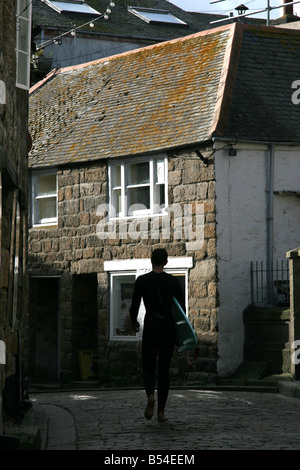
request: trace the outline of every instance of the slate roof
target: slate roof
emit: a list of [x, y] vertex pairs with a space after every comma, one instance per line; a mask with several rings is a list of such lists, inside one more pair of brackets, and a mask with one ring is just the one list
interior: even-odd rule
[[[210, 22], [222, 18], [220, 15], [196, 13], [186, 12], [166, 0], [115, 0], [115, 7], [111, 8], [112, 12], [109, 16], [109, 20], [102, 20], [96, 21], [92, 29], [88, 25], [83, 28], [78, 30], [78, 33], [85, 32], [92, 34], [96, 33], [106, 35], [128, 38], [141, 38], [153, 41], [162, 41], [184, 36], [210, 28]], [[90, 19], [83, 15], [69, 15], [59, 14], [40, 0], [33, 0], [33, 27], [40, 26], [44, 28], [50, 27], [68, 31], [75, 26], [83, 25]], [[168, 11], [183, 21], [187, 23], [187, 26], [179, 26], [167, 24], [159, 24], [147, 23], [134, 15], [128, 11], [128, 6], [136, 6], [155, 9], [163, 9]], [[101, 13], [104, 13], [109, 5], [109, 0], [86, 0], [86, 3]]]
[[245, 27], [240, 49], [238, 71], [236, 78], [228, 123], [223, 132], [228, 136], [238, 134], [239, 139], [285, 142], [300, 142], [300, 106], [292, 103], [292, 95], [295, 90], [291, 88], [293, 82], [300, 79], [300, 31], [272, 28], [258, 28]]
[[203, 32], [81, 65], [63, 69], [33, 87], [30, 97], [30, 130], [33, 140], [33, 147], [29, 161], [31, 167], [40, 167], [143, 154], [193, 146], [209, 141], [214, 136], [236, 138], [247, 140], [296, 142], [300, 143], [299, 106], [295, 106], [291, 100], [293, 80], [300, 79], [300, 32], [276, 28], [234, 24]]

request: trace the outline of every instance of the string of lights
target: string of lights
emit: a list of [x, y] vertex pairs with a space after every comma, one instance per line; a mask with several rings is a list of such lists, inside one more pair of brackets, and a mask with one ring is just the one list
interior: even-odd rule
[[36, 51], [39, 51], [53, 44], [59, 45], [62, 43], [62, 39], [63, 37], [68, 35], [75, 36], [77, 30], [78, 30], [88, 25], [91, 27], [94, 27], [94, 23], [102, 18], [106, 20], [109, 19], [109, 15], [111, 12], [111, 8], [115, 7], [115, 4], [113, 0], [112, 0], [106, 10], [104, 14], [102, 14], [96, 18], [85, 23], [81, 25], [75, 27], [66, 32], [63, 33], [57, 36], [37, 45], [36, 46]]

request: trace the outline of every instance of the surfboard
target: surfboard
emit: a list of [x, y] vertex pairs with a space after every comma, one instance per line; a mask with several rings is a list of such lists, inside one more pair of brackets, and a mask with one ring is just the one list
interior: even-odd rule
[[173, 297], [173, 314], [176, 326], [176, 342], [178, 347], [178, 351], [181, 352], [185, 350], [195, 350], [197, 347], [197, 338], [195, 332], [192, 327], [184, 311], [175, 297]]

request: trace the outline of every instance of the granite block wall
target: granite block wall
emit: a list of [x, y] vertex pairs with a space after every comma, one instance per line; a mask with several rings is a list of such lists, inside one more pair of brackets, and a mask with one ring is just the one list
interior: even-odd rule
[[[168, 193], [170, 207], [181, 207], [184, 214], [184, 207], [189, 207], [191, 227], [195, 226], [197, 207], [201, 207], [201, 215], [203, 223], [202, 238], [195, 244], [183, 230], [181, 238], [174, 238], [174, 229], [179, 226], [175, 210], [170, 215], [170, 235], [168, 239], [163, 239], [161, 230], [158, 238], [152, 239], [150, 229], [151, 219], [148, 220], [149, 236], [132, 239], [128, 234], [128, 238], [100, 239], [97, 235], [97, 226], [102, 218], [97, 211], [98, 206], [108, 203], [107, 161], [101, 161], [85, 165], [78, 164], [73, 167], [59, 167], [58, 172], [58, 223], [56, 227], [30, 228], [29, 233], [29, 269], [31, 274], [60, 275], [60, 378], [65, 381], [79, 378], [73, 341], [74, 337], [73, 332], [75, 319], [74, 306], [74, 279], [79, 276], [96, 274], [97, 278], [97, 344], [92, 345], [99, 350], [100, 383], [132, 384], [141, 379], [140, 350], [140, 342], [110, 341], [109, 336], [109, 282], [108, 273], [104, 271], [104, 261], [149, 258], [153, 248], [162, 246], [166, 248], [170, 257], [193, 257], [193, 267], [190, 271], [188, 284], [189, 306], [189, 316], [199, 339], [200, 355], [189, 372], [195, 373], [215, 371], [217, 358], [217, 322], [218, 300], [217, 285], [214, 176], [214, 159], [210, 149], [203, 149], [202, 153], [208, 157], [208, 163], [204, 164], [193, 151], [183, 151], [169, 154]], [[175, 354], [172, 370], [176, 380], [186, 373], [185, 365], [182, 361], [182, 355]], [[76, 318], [76, 329], [80, 328], [80, 319]], [[82, 338], [87, 337], [83, 330]], [[80, 347], [80, 340], [76, 345]]]

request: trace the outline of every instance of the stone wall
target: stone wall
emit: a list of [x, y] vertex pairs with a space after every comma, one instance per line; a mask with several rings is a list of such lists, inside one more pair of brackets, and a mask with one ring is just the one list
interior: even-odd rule
[[[16, 88], [16, 57], [15, 53], [16, 41], [16, 2], [13, 0], [0, 3], [0, 74], [2, 85], [0, 112], [0, 168], [2, 184], [0, 204], [2, 212], [0, 219], [0, 251], [1, 255], [0, 272], [0, 340], [4, 342], [6, 347], [6, 366], [1, 366], [0, 389], [6, 388], [8, 378], [19, 389], [20, 384], [18, 384], [22, 366], [24, 351], [24, 343], [26, 312], [26, 295], [27, 291], [26, 278], [27, 228], [27, 163], [28, 141], [27, 119], [28, 111], [28, 91]], [[17, 272], [15, 260], [18, 255], [19, 269]], [[18, 217], [18, 206], [20, 212]]]
[[245, 327], [244, 356], [244, 361], [252, 363], [266, 363], [266, 375], [281, 374], [286, 374], [290, 373], [290, 361], [291, 357], [289, 345], [289, 335], [290, 311], [286, 307], [272, 306], [259, 307], [251, 305], [243, 312], [243, 316]]
[[[200, 244], [192, 244], [185, 238], [174, 240], [173, 233], [177, 218], [172, 213], [170, 239], [151, 239], [151, 237], [141, 239], [119, 238], [103, 240], [99, 239], [96, 232], [101, 216], [96, 214], [98, 206], [107, 202], [108, 198], [107, 167], [106, 161], [85, 165], [77, 165], [72, 168], [62, 166], [58, 171], [58, 225], [54, 228], [29, 229], [30, 273], [61, 274], [60, 314], [61, 330], [60, 350], [61, 380], [78, 379], [78, 372], [74, 373], [76, 359], [72, 344], [74, 321], [73, 290], [75, 276], [97, 273], [98, 287], [97, 291], [98, 313], [98, 347], [100, 359], [101, 383], [113, 382], [117, 384], [131, 384], [141, 379], [140, 352], [140, 343], [109, 340], [108, 328], [109, 324], [109, 295], [108, 276], [104, 269], [104, 261], [123, 259], [149, 258], [153, 247], [164, 246], [172, 257], [193, 256], [195, 266], [190, 270], [189, 285], [189, 315], [199, 338], [200, 357], [192, 368], [193, 373], [200, 371], [215, 371], [217, 356], [217, 288], [214, 189], [214, 160], [211, 156], [207, 165], [203, 164], [194, 152], [179, 152], [175, 155], [169, 154], [169, 169], [168, 182], [170, 206], [189, 204], [193, 213], [191, 223], [195, 222], [196, 203], [202, 203], [204, 222], [203, 239]], [[176, 359], [175, 354], [173, 371], [175, 375], [181, 374], [178, 360], [182, 361], [182, 355]], [[202, 154], [210, 156], [210, 149], [203, 149]]]
[[286, 256], [289, 260], [290, 284], [290, 319], [289, 342], [291, 357], [291, 362], [290, 364], [292, 377], [296, 380], [300, 380], [300, 362], [299, 358], [300, 356], [299, 352], [300, 338], [300, 247], [287, 252]]
[[[169, 172], [170, 203], [178, 203], [183, 204], [191, 202], [204, 204], [204, 243], [194, 250], [188, 250], [189, 244], [183, 244], [183, 251], [177, 255], [194, 256], [194, 268], [190, 270], [189, 285], [189, 316], [199, 338], [200, 356], [197, 364], [198, 370], [214, 370], [217, 353], [217, 312], [218, 304], [217, 281], [216, 242], [215, 209], [215, 190], [214, 167], [214, 158], [210, 156], [207, 166], [198, 158], [194, 152], [182, 153], [170, 160]], [[210, 148], [205, 151], [201, 151], [205, 158], [211, 154]]]

